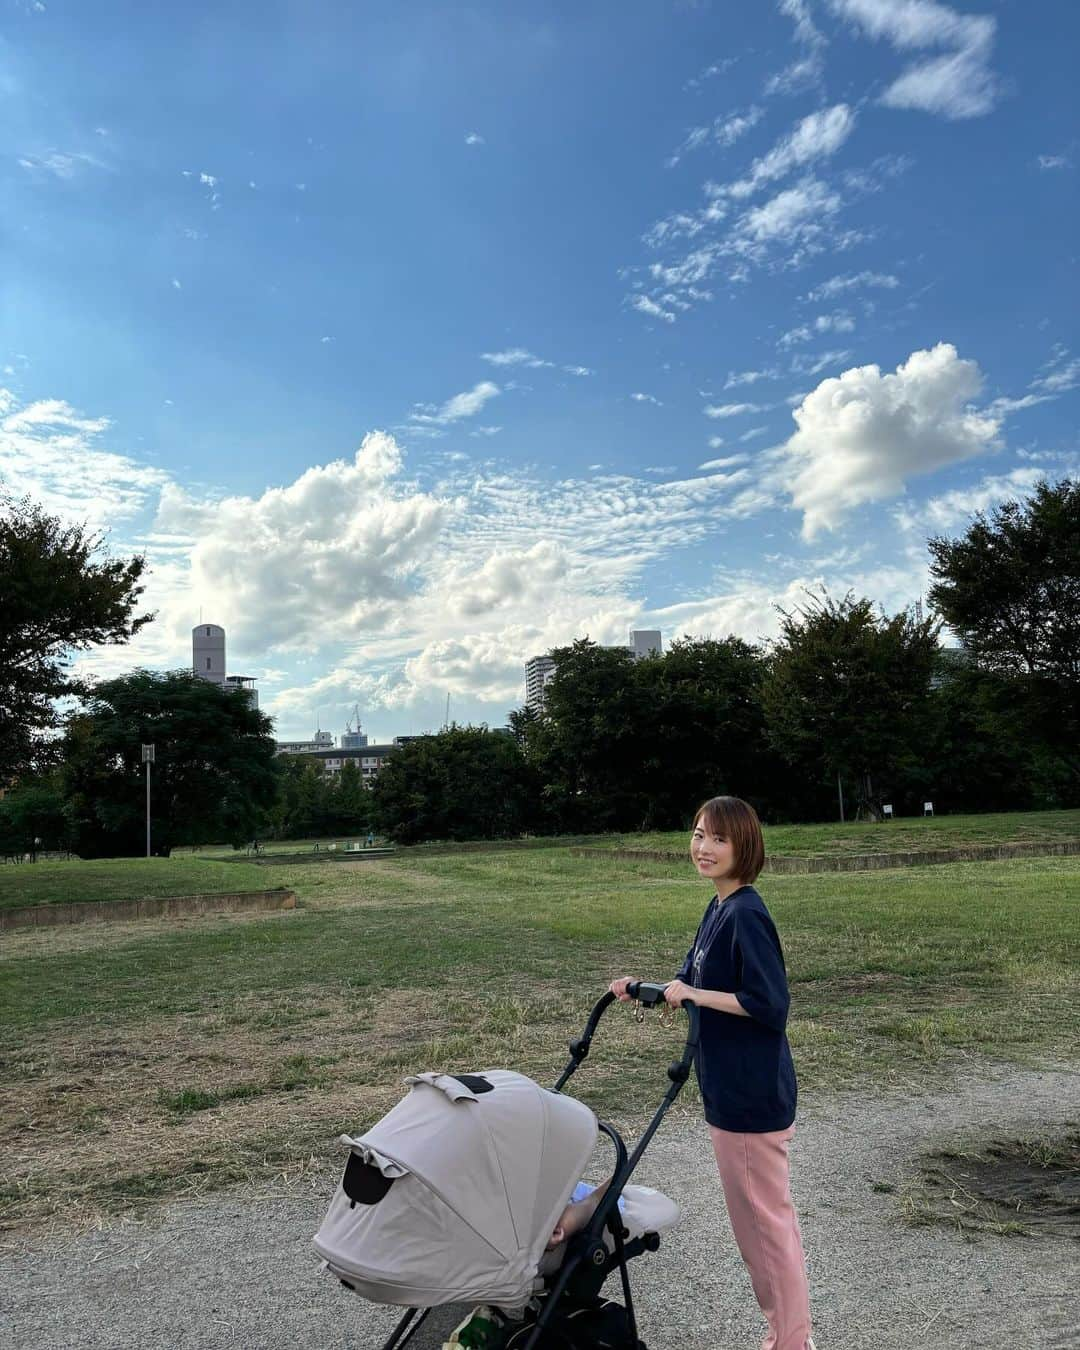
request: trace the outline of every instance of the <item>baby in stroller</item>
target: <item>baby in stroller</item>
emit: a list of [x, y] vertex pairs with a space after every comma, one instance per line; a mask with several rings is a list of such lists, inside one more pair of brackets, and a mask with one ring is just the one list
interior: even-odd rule
[[[408, 1310], [383, 1350], [402, 1346], [433, 1308], [449, 1304], [480, 1304], [497, 1311], [500, 1329], [492, 1350], [542, 1350], [558, 1326], [558, 1345], [600, 1344], [585, 1332], [594, 1318], [606, 1318], [602, 1343], [624, 1350], [644, 1350], [637, 1336], [627, 1270], [628, 1260], [659, 1248], [661, 1235], [682, 1217], [675, 1202], [649, 1187], [627, 1184], [643, 1151], [689, 1073], [697, 1043], [695, 1016], [682, 1061], [670, 1067], [670, 1090], [631, 1156], [618, 1132], [561, 1088], [585, 1055], [600, 1014], [614, 999], [609, 993], [597, 1005], [583, 1036], [571, 1044], [572, 1060], [554, 1089], [545, 1089], [522, 1074], [498, 1069], [476, 1074], [423, 1073], [406, 1079], [411, 1092], [361, 1137], [341, 1136], [350, 1151], [342, 1181], [314, 1242], [327, 1271], [364, 1299]], [[615, 1169], [600, 1187], [576, 1181], [591, 1160], [601, 1132], [615, 1145]], [[601, 1288], [608, 1275], [618, 1272], [623, 1286], [623, 1305], [601, 1298]], [[641, 984], [642, 1000], [654, 1005], [663, 989]]]

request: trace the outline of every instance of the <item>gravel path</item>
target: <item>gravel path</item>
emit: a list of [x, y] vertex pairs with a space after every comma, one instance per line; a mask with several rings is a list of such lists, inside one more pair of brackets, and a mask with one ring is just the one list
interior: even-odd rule
[[[1059, 1350], [1080, 1346], [1079, 1246], [1073, 1240], [981, 1236], [971, 1241], [944, 1229], [909, 1228], [896, 1219], [896, 1195], [873, 1191], [873, 1182], [900, 1182], [917, 1152], [948, 1140], [955, 1132], [1033, 1131], [1080, 1120], [1080, 1071], [1061, 1069], [1042, 1072], [1007, 1070], [916, 1099], [836, 1097], [806, 1106], [793, 1150], [793, 1184], [807, 1245], [818, 1350], [983, 1350]], [[0, 1260], [0, 1344], [20, 1350], [251, 1347], [261, 1350], [378, 1350], [398, 1313], [362, 1303], [320, 1272], [310, 1239], [324, 1212], [337, 1177], [324, 1176], [286, 1193], [230, 1193], [166, 1207], [152, 1223], [121, 1223], [106, 1231], [27, 1244]], [[727, 1230], [705, 1128], [666, 1121], [634, 1179], [661, 1186], [684, 1206], [684, 1219], [658, 1252], [631, 1264], [641, 1332], [650, 1347], [677, 1345], [679, 1350], [756, 1350], [762, 1327], [746, 1276]], [[453, 1309], [434, 1317], [411, 1344], [418, 1350], [432, 1350], [463, 1312]]]

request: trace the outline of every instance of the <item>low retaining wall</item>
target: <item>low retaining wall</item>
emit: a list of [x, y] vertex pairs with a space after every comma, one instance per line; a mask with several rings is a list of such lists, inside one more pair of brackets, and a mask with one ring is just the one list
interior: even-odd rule
[[[776, 855], [767, 856], [763, 872], [785, 874], [867, 871], [960, 862], [1006, 860], [1019, 858], [1080, 855], [1080, 840], [1067, 840], [1057, 843], [1045, 843], [959, 846], [955, 848], [885, 853], [803, 857]], [[688, 862], [688, 851], [634, 849], [626, 848], [605, 849], [584, 847], [571, 850], [575, 856], [598, 858], [611, 857], [629, 860]]]
[[148, 918], [172, 917], [253, 910], [276, 911], [296, 908], [296, 892], [280, 888], [264, 891], [145, 898], [116, 901], [61, 903], [0, 910], [0, 930], [25, 926], [49, 926], [88, 922], [107, 922]]

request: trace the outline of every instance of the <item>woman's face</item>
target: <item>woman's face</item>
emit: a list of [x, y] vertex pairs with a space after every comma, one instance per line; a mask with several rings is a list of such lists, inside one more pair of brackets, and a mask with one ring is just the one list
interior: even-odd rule
[[699, 820], [695, 825], [691, 838], [690, 849], [691, 857], [700, 876], [719, 881], [729, 877], [733, 864], [733, 852], [730, 842], [721, 834], [715, 834], [706, 828], [704, 820]]

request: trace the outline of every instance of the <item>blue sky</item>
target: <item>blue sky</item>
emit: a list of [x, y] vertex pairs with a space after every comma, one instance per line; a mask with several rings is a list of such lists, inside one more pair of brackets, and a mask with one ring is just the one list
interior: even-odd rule
[[437, 727], [445, 714], [499, 725], [522, 698], [523, 659], [579, 636], [623, 642], [630, 627], [764, 639], [809, 586], [857, 590], [899, 609], [926, 590], [926, 535], [963, 529], [973, 511], [1077, 469], [1077, 99], [1072, 58], [1080, 42], [1080, 9], [1061, 0], [1033, 8], [1010, 0], [744, 0], [740, 3], [302, 4], [159, 7], [4, 0], [0, 61], [0, 184], [5, 261], [0, 336], [0, 473], [5, 488], [107, 529], [111, 548], [145, 550], [157, 620], [134, 644], [88, 657], [90, 671], [186, 665], [199, 616], [227, 625], [230, 670], [254, 676], [282, 737], [342, 728], [355, 703], [376, 738]]

